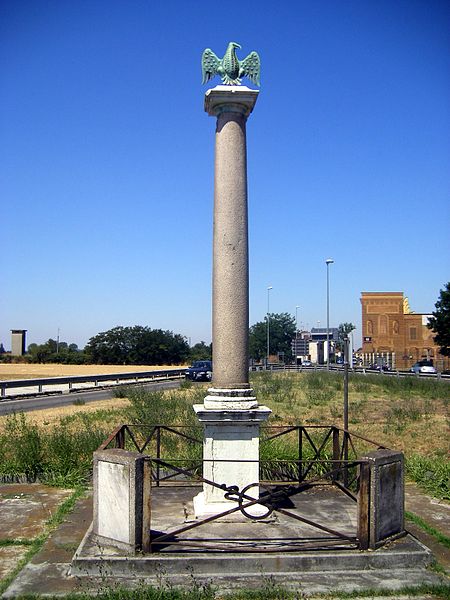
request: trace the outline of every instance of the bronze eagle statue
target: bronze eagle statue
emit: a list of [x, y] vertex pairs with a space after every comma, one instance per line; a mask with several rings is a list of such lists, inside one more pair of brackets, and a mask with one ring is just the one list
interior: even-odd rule
[[240, 45], [234, 42], [230, 42], [223, 58], [219, 59], [217, 55], [209, 48], [205, 49], [202, 55], [202, 69], [203, 79], [202, 83], [205, 84], [217, 74], [222, 78], [222, 83], [226, 85], [241, 85], [241, 78], [245, 76], [258, 86], [260, 86], [260, 59], [258, 54], [253, 50], [243, 61], [239, 61], [236, 54], [236, 48], [241, 48]]

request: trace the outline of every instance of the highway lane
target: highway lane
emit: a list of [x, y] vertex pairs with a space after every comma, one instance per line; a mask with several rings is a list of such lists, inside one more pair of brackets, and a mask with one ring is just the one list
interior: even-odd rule
[[[68, 405], [80, 402], [89, 403], [112, 398], [119, 386], [92, 390], [76, 391], [69, 393], [46, 395], [38, 395], [26, 398], [18, 397], [11, 399], [0, 400], [0, 416], [21, 412], [28, 412], [43, 409], [53, 408]], [[146, 389], [173, 389], [179, 387], [181, 380], [171, 380], [167, 381], [153, 382], [140, 385]]]

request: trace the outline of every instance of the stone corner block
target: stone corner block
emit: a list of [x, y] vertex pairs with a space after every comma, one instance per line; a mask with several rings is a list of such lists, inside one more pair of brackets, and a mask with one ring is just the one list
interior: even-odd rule
[[93, 534], [99, 544], [111, 545], [130, 552], [134, 552], [139, 549], [145, 550], [148, 546], [150, 529], [149, 523], [150, 517], [150, 467], [143, 454], [120, 449], [108, 449], [94, 452], [94, 468], [93, 477], [94, 497]]
[[369, 529], [370, 547], [376, 548], [388, 539], [404, 535], [404, 456], [402, 452], [385, 449], [380, 449], [363, 455], [360, 459], [369, 461], [370, 473]]

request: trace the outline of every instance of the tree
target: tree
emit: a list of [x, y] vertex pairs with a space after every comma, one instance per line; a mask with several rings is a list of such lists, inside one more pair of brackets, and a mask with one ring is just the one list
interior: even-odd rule
[[203, 340], [190, 348], [190, 361], [201, 360], [212, 360], [212, 344], [207, 345]]
[[338, 330], [338, 341], [336, 345], [339, 350], [343, 351], [344, 345], [344, 340], [347, 335], [357, 328], [357, 327], [350, 322], [344, 322], [339, 325]]
[[[286, 360], [290, 360], [292, 356], [291, 342], [295, 335], [295, 318], [291, 315], [287, 313], [271, 313], [269, 316], [269, 328], [270, 334], [269, 339], [270, 343], [269, 354], [283, 353]], [[250, 327], [249, 334], [249, 353], [251, 358], [259, 360], [267, 355], [267, 315], [263, 322], [258, 322]]]
[[90, 362], [104, 364], [146, 364], [150, 365], [177, 364], [184, 362], [189, 355], [189, 347], [185, 338], [179, 334], [173, 334], [173, 332], [141, 326], [125, 327], [119, 326], [107, 331], [99, 333], [91, 338], [85, 348], [86, 354]]
[[77, 344], [69, 344], [66, 342], [62, 341], [58, 344], [54, 339], [50, 339], [43, 344], [39, 344], [33, 343], [28, 346], [28, 357], [31, 363], [53, 363], [76, 364], [81, 364], [85, 362], [85, 357], [84, 353], [79, 351]]
[[429, 319], [428, 326], [436, 335], [434, 337], [435, 342], [440, 346], [440, 353], [444, 356], [450, 356], [450, 283], [449, 281], [441, 291], [440, 289], [440, 296], [435, 305], [435, 310], [432, 314], [433, 316]]

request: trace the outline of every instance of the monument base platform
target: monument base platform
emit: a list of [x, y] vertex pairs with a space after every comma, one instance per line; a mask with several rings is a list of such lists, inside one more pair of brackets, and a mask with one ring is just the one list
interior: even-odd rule
[[[346, 592], [370, 589], [397, 589], [427, 584], [439, 584], [443, 579], [426, 569], [432, 558], [430, 551], [409, 534], [374, 551], [361, 551], [345, 541], [334, 539], [297, 521], [288, 521], [278, 514], [272, 523], [246, 521], [226, 524], [226, 529], [222, 520], [206, 523], [160, 545], [159, 551], [131, 556], [111, 546], [99, 546], [89, 530], [72, 559], [70, 577], [85, 583], [85, 590], [100, 578], [118, 582], [126, 586], [135, 586], [137, 581], [154, 586], [191, 586], [194, 579], [198, 585], [211, 585], [221, 591], [240, 589], [262, 588], [269, 583], [290, 590], [302, 590], [309, 594], [336, 591]], [[355, 526], [354, 505], [350, 499], [327, 487], [318, 487], [303, 494], [298, 508], [311, 519], [328, 518], [327, 525], [350, 532]], [[153, 493], [155, 512], [155, 534], [181, 527], [195, 519], [192, 503], [193, 487], [156, 488]]]

